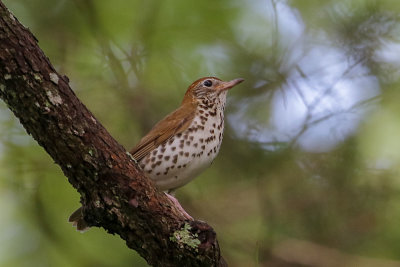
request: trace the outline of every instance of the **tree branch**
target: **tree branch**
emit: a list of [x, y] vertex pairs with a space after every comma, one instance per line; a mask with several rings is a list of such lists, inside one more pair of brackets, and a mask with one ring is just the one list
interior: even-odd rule
[[112, 234], [119, 234], [126, 242], [128, 247], [137, 251], [150, 265], [159, 266], [222, 266], [226, 264], [221, 256], [215, 232], [207, 223], [196, 221], [187, 221], [177, 209], [163, 193], [156, 190], [152, 181], [144, 176], [122, 146], [116, 142], [83, 104], [79, 100], [69, 86], [68, 78], [57, 73], [49, 60], [38, 46], [36, 38], [9, 12], [2, 2], [0, 2], [0, 95], [27, 131], [47, 152], [61, 168], [68, 180], [80, 193], [86, 221], [93, 226], [102, 227]]

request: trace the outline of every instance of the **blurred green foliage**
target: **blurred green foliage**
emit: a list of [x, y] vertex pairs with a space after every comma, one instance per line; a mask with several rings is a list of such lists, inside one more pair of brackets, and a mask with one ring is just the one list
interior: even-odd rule
[[[245, 83], [231, 91], [228, 99], [226, 131], [221, 151], [211, 168], [177, 192], [177, 196], [186, 210], [196, 218], [209, 222], [216, 230], [224, 256], [231, 266], [400, 266], [400, 181], [399, 177], [400, 147], [398, 136], [400, 129], [400, 71], [400, 3], [394, 0], [278, 1], [261, 0], [253, 1], [166, 1], [144, 0], [127, 1], [7, 0], [5, 3], [18, 19], [34, 33], [41, 47], [59, 72], [68, 76], [73, 90], [119, 142], [129, 149], [160, 119], [179, 105], [187, 86], [196, 79], [205, 76], [215, 76], [226, 80], [241, 77], [246, 79]], [[77, 233], [67, 222], [68, 215], [78, 207], [79, 196], [47, 154], [25, 132], [3, 103], [0, 112], [0, 209], [2, 216], [0, 223], [0, 266], [147, 266], [144, 260], [127, 248], [120, 238], [106, 234], [102, 229], [92, 229], [84, 234]]]

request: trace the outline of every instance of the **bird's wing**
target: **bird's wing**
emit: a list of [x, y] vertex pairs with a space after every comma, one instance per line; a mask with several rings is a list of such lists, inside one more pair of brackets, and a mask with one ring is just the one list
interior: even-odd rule
[[182, 106], [173, 112], [168, 115], [154, 126], [148, 134], [142, 138], [138, 144], [130, 151], [131, 155], [138, 161], [140, 161], [146, 156], [154, 149], [160, 145], [168, 141], [171, 137], [184, 131], [189, 127], [195, 115], [195, 106], [191, 105], [192, 106]]

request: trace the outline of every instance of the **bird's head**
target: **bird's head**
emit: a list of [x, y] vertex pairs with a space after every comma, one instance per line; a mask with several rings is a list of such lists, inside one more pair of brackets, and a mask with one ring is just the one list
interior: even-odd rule
[[211, 101], [215, 101], [221, 94], [226, 95], [226, 91], [230, 89], [236, 85], [244, 81], [244, 79], [240, 78], [229, 81], [223, 81], [215, 77], [205, 77], [197, 80], [190, 85], [185, 95], [183, 102], [187, 101], [194, 102], [200, 102], [204, 100]]

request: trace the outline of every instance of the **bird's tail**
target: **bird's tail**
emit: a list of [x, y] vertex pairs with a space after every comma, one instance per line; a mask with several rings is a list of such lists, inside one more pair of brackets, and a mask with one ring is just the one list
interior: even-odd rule
[[74, 226], [78, 229], [77, 230], [82, 232], [86, 231], [90, 228], [84, 219], [82, 211], [82, 207], [80, 207], [74, 212], [70, 215], [69, 220], [72, 224]]

